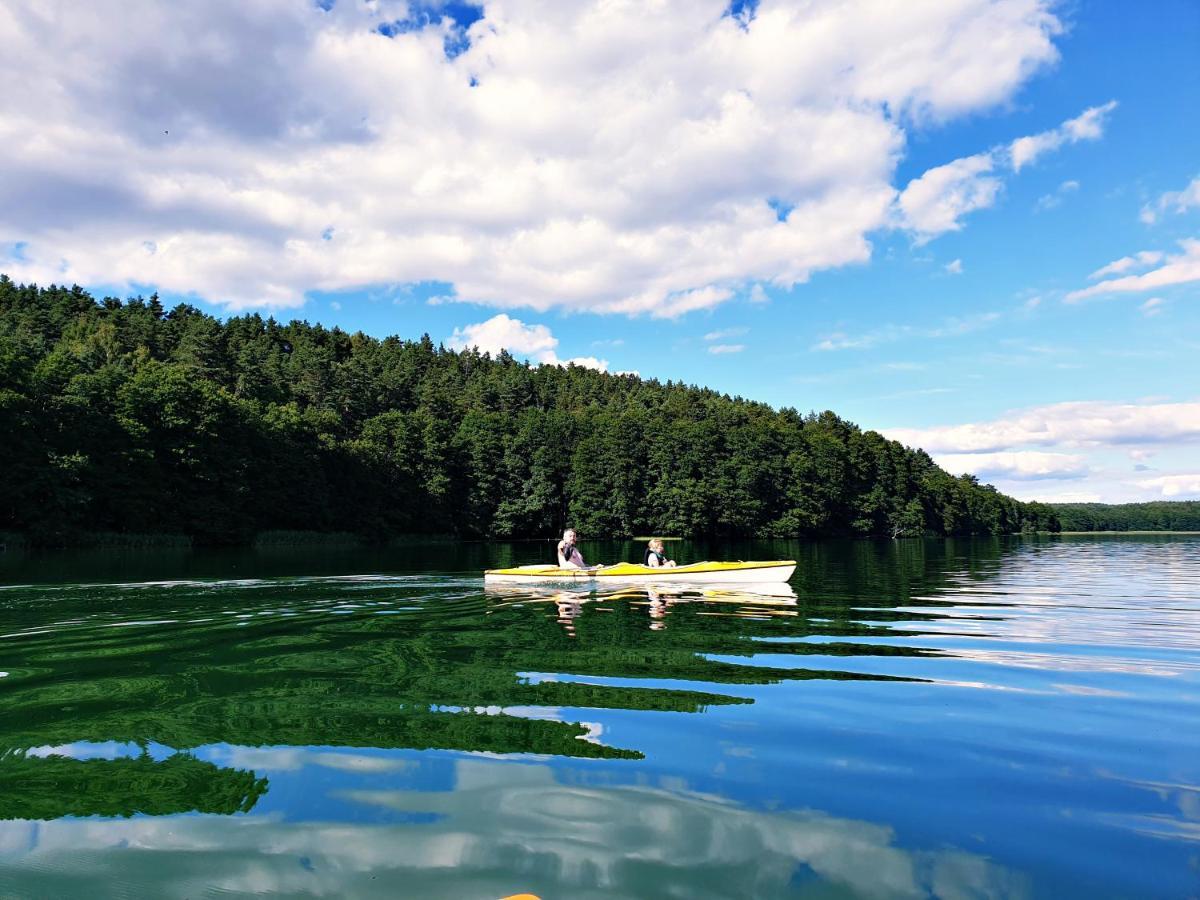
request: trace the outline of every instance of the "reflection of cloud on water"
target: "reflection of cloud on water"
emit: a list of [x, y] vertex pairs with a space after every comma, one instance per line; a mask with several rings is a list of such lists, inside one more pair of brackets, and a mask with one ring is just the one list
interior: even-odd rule
[[1161, 677], [1174, 677], [1197, 670], [1197, 664], [1182, 660], [1165, 660], [1151, 661], [1146, 659], [1111, 657], [1090, 657], [1082, 655], [1052, 654], [1013, 650], [997, 650], [978, 648], [961, 648], [954, 651], [954, 655], [960, 659], [1014, 668], [1035, 670], [1041, 672], [1118, 673], [1142, 676]]
[[144, 895], [195, 895], [216, 891], [344, 896], [494, 897], [523, 888], [545, 896], [596, 897], [787, 895], [797, 871], [817, 876], [839, 895], [874, 898], [1023, 897], [1027, 893], [1025, 879], [977, 855], [954, 849], [912, 850], [894, 845], [896, 835], [888, 827], [811, 812], [770, 813], [703, 796], [639, 787], [600, 789], [558, 783], [550, 767], [506, 764], [460, 759], [454, 792], [345, 791], [342, 798], [394, 812], [435, 814], [428, 824], [287, 823], [269, 818], [177, 817], [112, 821], [61, 820], [48, 823], [0, 822], [0, 859], [11, 876], [31, 878], [52, 871], [55, 884], [68, 891], [103, 880], [108, 885], [136, 884]]
[[202, 756], [215, 763], [235, 768], [266, 772], [295, 771], [311, 765], [342, 771], [362, 773], [380, 773], [410, 770], [416, 767], [416, 762], [393, 756], [335, 751], [322, 751], [293, 747], [248, 747], [232, 745], [221, 745], [204, 750]]
[[24, 755], [28, 757], [41, 757], [60, 756], [78, 760], [99, 759], [111, 760], [123, 757], [132, 757], [140, 754], [140, 748], [135, 743], [114, 741], [100, 742], [79, 741], [69, 744], [33, 747], [25, 750]]
[[1130, 786], [1151, 792], [1165, 803], [1172, 803], [1179, 811], [1180, 817], [1183, 821], [1173, 820], [1163, 815], [1139, 817], [1157, 823], [1172, 822], [1172, 836], [1178, 838], [1182, 836], [1191, 840], [1200, 840], [1200, 785], [1175, 782], [1166, 782], [1126, 777], [1109, 772], [1102, 771], [1097, 773], [1101, 776]]

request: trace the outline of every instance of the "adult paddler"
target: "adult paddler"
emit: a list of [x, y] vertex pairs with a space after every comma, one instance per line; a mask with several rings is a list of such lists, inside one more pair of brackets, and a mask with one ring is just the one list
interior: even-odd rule
[[557, 547], [558, 559], [559, 568], [588, 568], [585, 563], [576, 544], [577, 538], [575, 530], [569, 528], [564, 531], [563, 536]]

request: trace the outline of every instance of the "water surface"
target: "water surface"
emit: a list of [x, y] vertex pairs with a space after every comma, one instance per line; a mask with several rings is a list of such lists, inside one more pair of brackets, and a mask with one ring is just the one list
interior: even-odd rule
[[[242, 895], [495, 898], [521, 891], [556, 897], [1200, 897], [1200, 539], [1142, 537], [671, 545], [676, 559], [796, 557], [801, 564], [791, 584], [773, 595], [723, 590], [486, 588], [478, 574], [483, 567], [539, 561], [551, 545], [537, 543], [383, 550], [0, 555], [0, 896], [209, 896]], [[589, 561], [636, 557], [633, 545], [583, 545]]]

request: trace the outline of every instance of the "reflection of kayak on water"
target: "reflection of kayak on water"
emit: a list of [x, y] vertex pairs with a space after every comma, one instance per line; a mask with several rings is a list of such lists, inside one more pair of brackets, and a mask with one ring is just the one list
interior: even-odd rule
[[576, 635], [575, 621], [583, 612], [584, 606], [595, 603], [602, 612], [610, 612], [614, 607], [605, 604], [610, 601], [623, 601], [634, 607], [647, 607], [653, 631], [663, 630], [669, 609], [694, 604], [709, 608], [696, 612], [700, 615], [760, 618], [774, 616], [796, 616], [797, 595], [788, 583], [736, 585], [723, 585], [600, 583], [576, 584], [570, 589], [547, 582], [515, 584], [511, 582], [487, 582], [484, 592], [494, 600], [494, 610], [552, 601], [556, 608], [558, 621], [572, 638]]
[[508, 603], [503, 604], [545, 601], [585, 603], [593, 601], [622, 600], [640, 601], [659, 599], [792, 606], [796, 604], [797, 594], [788, 583], [736, 584], [709, 586], [702, 585], [649, 583], [577, 584], [565, 589], [560, 584], [537, 582], [532, 583], [490, 582], [485, 584], [485, 594]]
[[701, 562], [688, 565], [671, 567], [654, 567], [622, 562], [610, 566], [581, 569], [575, 568], [563, 568], [553, 565], [534, 565], [484, 571], [485, 582], [500, 583], [535, 583], [557, 581], [592, 581], [596, 583], [614, 583], [643, 582], [659, 584], [716, 584], [745, 585], [786, 583], [797, 566], [792, 559], [771, 561]]

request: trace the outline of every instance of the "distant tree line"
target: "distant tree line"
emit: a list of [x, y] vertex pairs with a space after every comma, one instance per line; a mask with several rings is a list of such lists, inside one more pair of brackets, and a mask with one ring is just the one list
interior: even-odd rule
[[704, 389], [571, 366], [531, 366], [508, 355], [448, 351], [429, 340], [379, 339], [295, 321], [285, 324], [253, 314], [221, 321], [186, 304], [167, 311], [156, 297], [96, 300], [81, 288], [21, 286], [0, 275], [0, 502], [0, 529], [22, 533], [38, 544], [67, 543], [86, 531], [186, 534], [203, 543], [240, 543], [265, 530], [351, 531], [373, 540], [401, 534], [444, 534], [474, 537], [550, 536], [569, 523], [591, 538], [649, 533], [722, 537], [828, 535], [994, 534], [1059, 528], [1050, 506], [1018, 502], [969, 476], [951, 477], [923, 453], [854, 426], [830, 412], [804, 415]]
[[1067, 503], [1051, 504], [1057, 514], [1063, 530], [1072, 531], [1200, 531], [1200, 501], [1152, 501], [1154, 502], [1119, 504], [1084, 503]]

